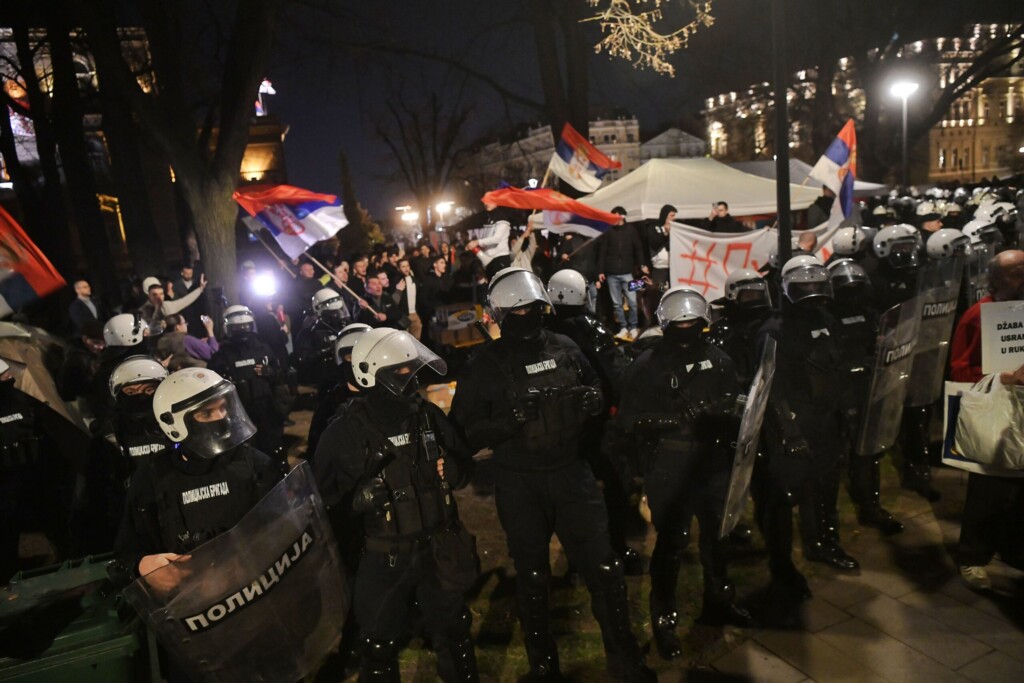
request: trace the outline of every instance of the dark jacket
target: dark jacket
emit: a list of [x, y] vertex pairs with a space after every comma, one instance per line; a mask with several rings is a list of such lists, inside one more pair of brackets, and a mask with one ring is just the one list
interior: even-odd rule
[[87, 305], [81, 299], [77, 298], [69, 306], [68, 313], [72, 323], [73, 331], [73, 337], [77, 338], [81, 336], [83, 332], [83, 328], [89, 321], [94, 320], [104, 323], [110, 317], [108, 313], [98, 301], [94, 300], [92, 302], [97, 312], [95, 316]]
[[702, 227], [706, 230], [716, 233], [739, 233], [746, 232], [746, 228], [738, 221], [730, 215], [723, 217], [717, 216], [713, 219], [705, 221]]
[[629, 224], [614, 226], [601, 237], [597, 245], [598, 252], [597, 261], [598, 274], [615, 275], [632, 274], [641, 266], [647, 262], [639, 235], [635, 227]]

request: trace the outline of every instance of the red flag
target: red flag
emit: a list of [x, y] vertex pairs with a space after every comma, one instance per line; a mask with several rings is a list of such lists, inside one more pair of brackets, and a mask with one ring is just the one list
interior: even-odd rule
[[66, 282], [53, 266], [17, 223], [4, 209], [0, 206], [0, 317], [4, 317], [12, 311], [65, 286]]
[[519, 209], [548, 210], [572, 213], [587, 219], [594, 220], [613, 225], [619, 222], [620, 216], [591, 207], [551, 189], [522, 190], [517, 188], [503, 188], [487, 192], [482, 199], [482, 203]]
[[248, 186], [237, 191], [232, 195], [236, 202], [252, 216], [256, 216], [261, 211], [272, 205], [282, 204], [289, 205], [299, 205], [310, 202], [320, 202], [331, 205], [338, 203], [337, 195], [323, 194], [314, 192], [293, 186], [280, 184], [282, 185], [270, 185]]

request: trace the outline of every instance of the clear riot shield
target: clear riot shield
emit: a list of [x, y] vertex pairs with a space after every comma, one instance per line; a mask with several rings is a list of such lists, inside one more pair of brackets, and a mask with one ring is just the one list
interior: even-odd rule
[[972, 253], [968, 259], [963, 272], [966, 298], [966, 307], [969, 307], [990, 294], [988, 271], [988, 264], [995, 254], [995, 249], [993, 245], [982, 243], [971, 245]]
[[745, 510], [758, 447], [758, 441], [775, 371], [776, 340], [769, 337], [763, 351], [761, 361], [750, 387], [741, 421], [726, 500], [719, 532], [719, 538], [723, 538], [735, 528]]
[[170, 654], [193, 680], [208, 682], [296, 682], [315, 668], [339, 637], [349, 605], [349, 595], [336, 544], [308, 463], [295, 469], [229, 531], [195, 549], [189, 556], [142, 577], [126, 589], [125, 596]]
[[915, 343], [920, 325], [920, 300], [918, 296], [888, 309], [879, 319], [878, 341], [867, 402], [860, 414], [855, 449], [857, 455], [868, 456], [880, 453], [894, 444], [899, 434], [903, 406], [907, 393], [913, 359]]
[[913, 407], [928, 406], [942, 397], [946, 364], [957, 307], [963, 268], [963, 258], [955, 258], [929, 262], [923, 272], [919, 292], [921, 303], [921, 320], [914, 351], [909, 388], [907, 392], [906, 405]]

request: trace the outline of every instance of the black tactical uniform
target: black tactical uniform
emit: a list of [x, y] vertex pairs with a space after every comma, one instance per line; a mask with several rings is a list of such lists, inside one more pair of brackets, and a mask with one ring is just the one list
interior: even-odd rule
[[717, 539], [729, 484], [738, 420], [734, 417], [737, 397], [742, 391], [733, 362], [726, 354], [699, 337], [704, 321], [685, 331], [669, 326], [662, 341], [637, 359], [627, 373], [617, 418], [623, 429], [644, 440], [639, 449], [647, 499], [657, 538], [650, 565], [651, 584], [650, 609], [656, 644], [666, 659], [681, 655], [681, 646], [673, 633], [678, 619], [675, 590], [693, 516], [697, 517], [700, 527], [700, 556], [704, 579], [704, 620], [720, 623], [730, 619], [748, 622], [750, 616], [733, 605], [735, 590], [727, 575], [722, 543]]
[[610, 668], [617, 675], [645, 680], [642, 658], [630, 625], [622, 561], [610, 548], [607, 513], [595, 478], [587, 462], [579, 457], [578, 439], [588, 416], [600, 410], [599, 378], [575, 343], [565, 337], [540, 329], [540, 303], [533, 303], [527, 316], [508, 315], [502, 326], [502, 338], [486, 346], [467, 364], [460, 378], [451, 413], [465, 433], [473, 449], [493, 448], [497, 510], [517, 572], [517, 607], [532, 675], [558, 677], [558, 653], [549, 628], [549, 545], [552, 533], [557, 534], [568, 556], [585, 579], [592, 596], [592, 609], [601, 628]]
[[[759, 333], [758, 349], [763, 348], [766, 337], [771, 336], [777, 340], [776, 370], [765, 419], [764, 460], [758, 463], [754, 493], [757, 518], [768, 547], [770, 567], [774, 581], [796, 597], [808, 597], [810, 593], [805, 580], [792, 563], [792, 506], [797, 504], [813, 513], [819, 510], [827, 494], [821, 487], [834, 470], [842, 447], [840, 435], [842, 402], [839, 389], [843, 379], [836, 321], [822, 306], [792, 305], [787, 303], [782, 314], [768, 320]], [[818, 531], [811, 536], [817, 540], [824, 535]], [[807, 519], [821, 519], [812, 513]]]
[[115, 545], [115, 555], [120, 565], [132, 577], [138, 576], [138, 564], [144, 556], [169, 552], [184, 554], [231, 528], [279, 481], [282, 475], [281, 467], [251, 445], [241, 444], [211, 460], [193, 456], [186, 459], [178, 447], [142, 461], [132, 478], [123, 519]]
[[[614, 337], [606, 327], [587, 312], [585, 306], [556, 305], [556, 315], [547, 317], [545, 324], [552, 331], [566, 336], [576, 343], [600, 378], [602, 392], [611, 406], [617, 402], [623, 374], [630, 364], [622, 348], [616, 345]], [[613, 547], [625, 561], [627, 574], [642, 574], [642, 561], [638, 553], [626, 544], [627, 524], [631, 516], [639, 519], [636, 506], [630, 504], [626, 487], [617, 468], [613, 465], [601, 447], [602, 440], [609, 415], [604, 411], [587, 421], [579, 443], [582, 457], [589, 461], [597, 479], [603, 483], [602, 491], [609, 516], [609, 530]]]
[[298, 371], [300, 383], [315, 385], [319, 393], [326, 393], [339, 379], [338, 367], [334, 357], [334, 344], [338, 335], [338, 331], [318, 317], [312, 325], [304, 328], [295, 336], [294, 345], [295, 351], [293, 356], [294, 364]]
[[75, 549], [68, 530], [74, 494], [80, 483], [84, 467], [85, 437], [66, 420], [44, 404], [16, 388], [13, 381], [0, 382], [0, 542], [0, 583], [4, 583], [17, 569], [19, 537], [23, 531], [43, 531], [56, 548], [62, 560]]
[[722, 350], [734, 363], [741, 387], [749, 387], [760, 364], [756, 341], [758, 332], [771, 313], [771, 309], [767, 305], [749, 306], [722, 298], [711, 303], [719, 307], [719, 317], [711, 324], [708, 338], [708, 342]]
[[[257, 449], [274, 457], [280, 457], [283, 437], [283, 419], [287, 410], [282, 404], [282, 396], [287, 394], [284, 382], [286, 378], [280, 367], [272, 350], [251, 332], [234, 331], [229, 338], [221, 342], [219, 351], [210, 359], [208, 367], [235, 384], [241, 402], [257, 429], [253, 444]], [[256, 373], [256, 366], [262, 366], [261, 374]]]
[[838, 322], [840, 352], [844, 360], [845, 373], [843, 391], [845, 407], [844, 434], [847, 440], [846, 452], [850, 453], [849, 460], [850, 495], [857, 509], [859, 522], [878, 528], [887, 534], [899, 533], [903, 527], [880, 505], [880, 478], [879, 463], [884, 453], [861, 456], [854, 452], [862, 412], [869, 394], [875, 359], [878, 328], [878, 314], [867, 298], [847, 296], [838, 288], [832, 311]]
[[[409, 622], [411, 601], [415, 598], [424, 614], [438, 658], [439, 675], [444, 682], [477, 680], [474, 646], [470, 633], [472, 618], [465, 606], [464, 594], [476, 576], [476, 560], [471, 539], [461, 527], [453, 491], [467, 481], [471, 461], [443, 412], [416, 396], [400, 397], [379, 386], [345, 404], [320, 440], [314, 463], [317, 481], [343, 539], [352, 534], [351, 523], [361, 524], [365, 550], [356, 573], [354, 608], [363, 641], [360, 681], [398, 681], [398, 644]], [[444, 458], [444, 479], [437, 472], [437, 458]]]

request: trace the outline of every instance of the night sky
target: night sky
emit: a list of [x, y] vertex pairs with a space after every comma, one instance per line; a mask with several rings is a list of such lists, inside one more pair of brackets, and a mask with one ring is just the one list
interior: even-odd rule
[[[436, 63], [352, 49], [353, 42], [384, 41], [451, 57], [501, 81], [506, 87], [540, 101], [540, 85], [531, 29], [520, 17], [522, 3], [516, 0], [436, 0], [432, 2], [378, 0], [322, 11], [308, 7], [290, 9], [281, 23], [269, 73], [278, 94], [267, 99], [269, 111], [290, 126], [285, 148], [291, 183], [319, 191], [339, 191], [338, 154], [343, 149], [348, 156], [358, 198], [375, 217], [385, 219], [394, 215], [394, 206], [409, 203], [410, 194], [389, 176], [397, 169], [388, 150], [375, 134], [375, 124], [384, 114], [384, 102], [399, 95], [415, 103], [431, 92], [474, 107], [462, 142], [509, 130], [515, 123], [540, 120], [540, 114], [522, 107], [507, 107], [493, 90]], [[704, 97], [770, 79], [771, 51], [768, 0], [719, 0], [714, 4], [715, 25], [696, 34], [688, 49], [672, 60], [678, 70], [675, 79], [632, 68], [628, 63], [597, 53], [590, 58], [590, 103], [593, 110], [622, 106], [638, 117], [643, 140], [674, 124], [699, 135], [698, 118]], [[792, 71], [810, 57], [801, 53], [801, 35], [806, 28], [798, 14], [790, 18], [789, 45]], [[1016, 2], [981, 3], [1019, 14]], [[935, 12], [922, 13], [922, 24], [937, 21]]]

